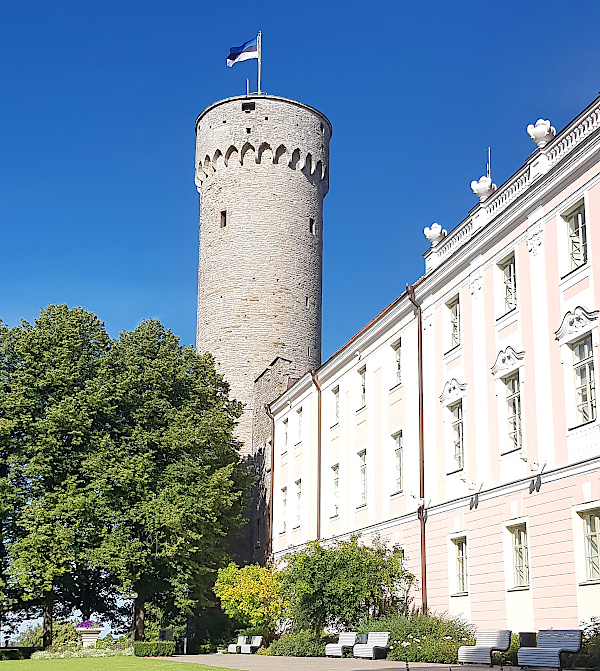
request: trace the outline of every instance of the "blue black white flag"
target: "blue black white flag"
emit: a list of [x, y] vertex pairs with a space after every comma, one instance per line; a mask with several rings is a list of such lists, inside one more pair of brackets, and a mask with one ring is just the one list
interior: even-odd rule
[[258, 36], [253, 39], [244, 43], [240, 46], [230, 48], [230, 52], [227, 58], [227, 66], [231, 67], [238, 62], [251, 59], [259, 59], [259, 38]]

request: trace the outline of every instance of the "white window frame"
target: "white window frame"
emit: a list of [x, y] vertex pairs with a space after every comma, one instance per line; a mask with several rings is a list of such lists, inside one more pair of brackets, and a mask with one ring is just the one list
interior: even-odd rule
[[301, 407], [296, 410], [297, 416], [298, 438], [297, 444], [302, 443], [303, 439], [303, 408]]
[[334, 422], [333, 426], [339, 424], [340, 414], [340, 390], [338, 384], [332, 391], [334, 398]]
[[283, 449], [282, 454], [286, 453], [288, 449], [289, 439], [289, 420], [287, 417], [282, 420], [283, 430]]
[[[577, 427], [594, 421], [597, 416], [594, 361], [592, 335], [588, 333], [570, 345], [573, 352], [573, 377], [575, 389], [575, 418]], [[582, 370], [585, 374], [585, 382], [580, 383]]]
[[526, 522], [519, 522], [521, 523], [510, 524], [507, 528], [510, 534], [512, 564], [512, 589], [529, 589], [530, 585], [529, 542], [528, 526]]
[[298, 530], [301, 526], [302, 500], [302, 480], [298, 478], [295, 482], [296, 490], [296, 524], [294, 528]]
[[451, 426], [452, 436], [451, 463], [453, 467], [449, 473], [459, 472], [464, 470], [465, 463], [464, 440], [464, 427], [463, 404], [462, 399], [460, 399], [448, 407], [451, 415]]
[[391, 346], [394, 354], [394, 375], [392, 381], [392, 388], [393, 388], [402, 384], [402, 339], [400, 338], [394, 342]]
[[[565, 398], [565, 407], [568, 433], [567, 438], [567, 447], [569, 451], [569, 438], [578, 433], [579, 428], [598, 422], [598, 414], [596, 405], [594, 418], [586, 422], [580, 422], [578, 417], [575, 369], [576, 365], [573, 347], [589, 336], [591, 337], [591, 362], [593, 366], [594, 378], [594, 393], [597, 382], [596, 378], [597, 364], [598, 338], [598, 311], [590, 312], [580, 306], [578, 306], [565, 314], [559, 328], [555, 333], [561, 352], [561, 362], [563, 367]], [[586, 458], [587, 454], [580, 451], [578, 455], [578, 459]]]
[[366, 507], [367, 503], [367, 495], [368, 491], [367, 486], [367, 453], [365, 448], [358, 452], [359, 464], [359, 496], [360, 496], [358, 508]]
[[461, 345], [461, 320], [460, 299], [460, 295], [456, 294], [451, 300], [446, 303], [446, 306], [448, 318], [448, 345], [446, 353], [453, 350]]
[[587, 264], [589, 251], [588, 244], [588, 234], [589, 232], [586, 219], [586, 210], [584, 201], [582, 200], [574, 207], [566, 213], [561, 215], [566, 224], [566, 228], [568, 252], [568, 272], [571, 272]]
[[332, 472], [332, 509], [333, 513], [331, 517], [336, 519], [339, 515], [339, 463], [335, 463], [331, 468]]
[[[583, 494], [587, 502], [573, 507], [572, 511], [573, 531], [573, 538], [577, 581], [580, 586], [595, 585], [595, 590], [599, 589], [600, 581], [600, 537], [600, 500], [591, 500], [592, 481], [582, 483]], [[588, 516], [594, 516], [596, 521], [595, 538], [595, 548], [593, 544], [594, 538], [588, 526], [587, 521]]]
[[281, 488], [282, 513], [281, 528], [280, 534], [286, 533], [287, 529], [287, 486]]
[[503, 378], [506, 391], [506, 408], [508, 448], [507, 453], [522, 449], [522, 414], [521, 391], [519, 370], [516, 371]]
[[518, 304], [517, 297], [516, 262], [515, 252], [514, 252], [498, 264], [501, 273], [502, 283], [502, 289], [501, 306], [502, 304], [501, 317], [516, 309]]
[[[515, 455], [524, 451], [526, 431], [525, 422], [526, 418], [523, 409], [523, 405], [525, 382], [525, 351], [519, 352], [509, 346], [499, 352], [491, 372], [495, 381], [495, 391], [498, 403], [498, 417], [505, 418], [504, 422], [500, 419], [499, 427], [499, 451], [501, 459], [507, 455]], [[519, 448], [515, 448], [510, 442], [509, 398], [507, 391], [507, 380], [517, 374], [519, 386], [520, 422], [521, 439]], [[524, 477], [526, 473], [515, 472], [515, 468], [523, 470], [525, 462], [521, 461], [516, 461], [511, 457], [507, 457], [502, 461], [507, 463], [507, 467], [513, 476]]]
[[[464, 436], [465, 416], [465, 402], [467, 387], [466, 383], [460, 383], [456, 378], [452, 378], [450, 381], [446, 382], [442, 393], [439, 398], [441, 404], [444, 409], [443, 415], [446, 462], [446, 476], [452, 476], [457, 475], [461, 480], [466, 481], [466, 456]], [[462, 411], [462, 448], [463, 462], [461, 468], [457, 468], [457, 464], [455, 456], [455, 425], [453, 415], [453, 409], [460, 403]]]
[[362, 366], [361, 368], [357, 370], [360, 380], [359, 410], [366, 407], [366, 366]]
[[600, 509], [597, 508], [581, 512], [580, 514], [583, 524], [584, 549], [586, 582], [600, 582]]
[[455, 588], [455, 595], [464, 595], [468, 594], [468, 548], [466, 535], [452, 538], [454, 549], [456, 590]]
[[404, 478], [404, 464], [403, 441], [403, 432], [401, 430], [392, 435], [394, 442], [394, 470], [393, 468], [394, 478], [393, 495], [403, 492]]

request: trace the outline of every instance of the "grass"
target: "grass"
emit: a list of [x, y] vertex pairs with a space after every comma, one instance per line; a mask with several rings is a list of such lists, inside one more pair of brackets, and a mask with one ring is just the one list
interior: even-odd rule
[[[143, 671], [185, 671], [185, 663], [174, 662], [160, 659], [117, 656], [116, 657], [94, 658], [84, 658], [8, 661], [0, 661], [0, 671]], [[192, 664], [187, 664], [189, 671], [217, 671], [223, 671], [223, 669], [211, 666]]]

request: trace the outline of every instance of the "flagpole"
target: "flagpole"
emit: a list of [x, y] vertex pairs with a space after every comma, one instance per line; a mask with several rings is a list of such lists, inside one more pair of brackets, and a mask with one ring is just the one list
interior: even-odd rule
[[259, 31], [258, 36], [258, 94], [262, 93], [261, 92], [261, 61], [262, 37], [262, 33], [263, 32]]

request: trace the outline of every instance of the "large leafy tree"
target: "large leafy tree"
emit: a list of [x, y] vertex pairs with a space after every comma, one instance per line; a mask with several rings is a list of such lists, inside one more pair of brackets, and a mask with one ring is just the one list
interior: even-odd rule
[[377, 538], [371, 545], [362, 545], [356, 535], [349, 540], [345, 541], [339, 540], [326, 544], [317, 541], [309, 543], [306, 548], [286, 556], [286, 566], [281, 570], [282, 594], [289, 606], [289, 614], [295, 630], [310, 629], [321, 631], [326, 625], [342, 629], [355, 628], [367, 615], [376, 616], [391, 613], [406, 614], [408, 607], [408, 593], [415, 577], [404, 569], [402, 551], [397, 547], [389, 548]]
[[42, 606], [44, 621], [44, 645], [51, 644], [52, 616], [56, 588], [77, 563], [87, 564], [86, 551], [97, 542], [94, 518], [84, 466], [93, 431], [93, 412], [87, 401], [87, 385], [97, 374], [102, 357], [109, 349], [110, 341], [102, 323], [92, 314], [81, 308], [70, 310], [64, 305], [47, 307], [33, 325], [23, 322], [20, 327], [2, 330], [0, 338], [0, 359], [3, 364], [2, 387], [0, 397], [0, 451], [4, 457], [0, 476], [0, 506], [3, 522], [4, 551], [9, 586], [19, 591], [23, 601]]
[[240, 468], [233, 428], [242, 410], [239, 404], [229, 400], [227, 383], [215, 372], [213, 360], [181, 346], [177, 338], [156, 320], [145, 322], [132, 332], [123, 332], [118, 341], [111, 341], [99, 319], [83, 309], [50, 305], [31, 326], [24, 322], [13, 330], [0, 325], [0, 596], [4, 607], [38, 606], [44, 611], [44, 646], [52, 641], [52, 612], [65, 616], [77, 607], [86, 617], [93, 613], [118, 618], [117, 597], [136, 591], [136, 637], [144, 637], [143, 614], [146, 601], [160, 603], [165, 612], [181, 613], [205, 602], [218, 567], [227, 563], [226, 534], [241, 523], [248, 475]]
[[241, 405], [228, 399], [228, 386], [216, 372], [211, 355], [198, 356], [191, 347], [182, 348], [177, 337], [155, 320], [144, 322], [132, 332], [123, 332], [104, 359], [92, 393], [98, 408], [96, 442], [87, 468], [94, 474], [93, 490], [98, 492], [97, 509], [104, 520], [105, 528], [100, 545], [94, 555], [96, 563], [111, 572], [120, 588], [135, 593], [135, 638], [143, 641], [145, 604], [150, 601], [179, 612], [188, 612], [195, 606], [204, 604], [218, 568], [227, 562], [227, 536], [229, 531], [242, 524], [248, 475], [240, 469], [233, 429], [241, 413]]

